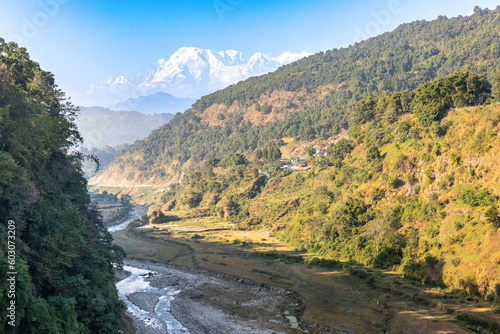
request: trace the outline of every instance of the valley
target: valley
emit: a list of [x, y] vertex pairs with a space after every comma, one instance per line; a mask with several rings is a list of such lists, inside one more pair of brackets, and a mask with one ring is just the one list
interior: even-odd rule
[[[466, 2], [385, 4], [373, 1], [369, 4], [327, 2], [247, 3], [220, 3], [152, 1], [134, 2], [66, 3], [51, 14], [43, 1], [26, 8], [13, 1], [0, 6], [0, 35], [16, 36], [14, 18], [19, 14], [24, 38], [37, 57], [62, 80], [56, 84], [55, 74], [42, 69], [22, 45], [0, 38], [0, 218], [0, 296], [0, 307], [10, 320], [0, 323], [0, 333], [99, 334], [275, 334], [279, 333], [390, 334], [500, 333], [500, 20], [500, 5], [493, 10], [477, 6], [465, 13]], [[358, 34], [376, 23], [376, 37], [348, 43], [350, 29]], [[52, 24], [27, 38], [25, 27], [43, 16]], [[68, 88], [85, 107], [75, 106], [58, 85]], [[230, 46], [254, 55], [247, 60]], [[376, 21], [363, 19], [362, 10], [368, 11]]]
[[[444, 114], [426, 114], [433, 102], [428, 97], [428, 89], [460, 89], [462, 81], [475, 81], [477, 99], [489, 89], [484, 78], [470, 73], [457, 73], [420, 86], [415, 92], [386, 93], [357, 102], [352, 129], [327, 140], [303, 141], [288, 139], [246, 157], [240, 153], [234, 153], [221, 162], [216, 161], [184, 175], [182, 183], [163, 188], [161, 184], [151, 185], [130, 193], [136, 200], [151, 203], [146, 215], [126, 229], [114, 234], [115, 241], [133, 258], [182, 267], [241, 277], [258, 283], [287, 289], [301, 298], [304, 307], [294, 309], [299, 327], [311, 332], [383, 333], [429, 332], [466, 333], [470, 332], [495, 333], [499, 330], [496, 247], [499, 237], [496, 216], [498, 173], [494, 166], [497, 162], [500, 111], [498, 103], [485, 103], [481, 106], [454, 107], [453, 102]], [[123, 197], [129, 191], [124, 187], [101, 187]], [[420, 103], [423, 110], [410, 114], [404, 112], [405, 105], [412, 105], [417, 111]], [[263, 314], [257, 322], [265, 324], [271, 315]], [[218, 305], [207, 291], [207, 303]], [[292, 164], [308, 166], [297, 170]], [[283, 332], [295, 332], [291, 327]]]
[[[228, 225], [220, 225], [207, 217], [189, 217], [186, 212], [176, 212], [180, 219], [174, 222], [165, 224], [133, 224], [130, 228], [114, 233], [115, 242], [124, 248], [131, 259], [126, 264], [153, 270], [164, 270], [175, 276], [176, 270], [186, 270], [191, 274], [225, 280], [224, 289], [231, 296], [227, 301], [213, 285], [201, 285], [195, 290], [180, 283], [180, 293], [174, 297], [172, 304], [179, 297], [181, 305], [186, 297], [203, 307], [214, 307], [237, 319], [244, 315], [245, 323], [276, 324], [274, 331], [282, 333], [299, 333], [306, 329], [309, 333], [439, 333], [469, 333], [474, 332], [495, 333], [495, 325], [500, 319], [497, 307], [493, 304], [476, 297], [470, 297], [460, 291], [424, 285], [414, 280], [404, 278], [400, 273], [360, 267], [349, 263], [322, 263], [320, 258], [295, 250], [275, 237], [271, 231], [236, 231]], [[279, 287], [295, 298], [296, 302], [283, 302], [276, 310], [265, 301], [248, 303], [248, 298], [262, 299], [264, 295], [251, 297], [242, 291], [250, 284], [268, 288]], [[293, 328], [284, 320], [288, 313], [296, 316], [301, 330]], [[179, 313], [178, 320], [184, 319], [184, 326], [189, 327], [191, 319]], [[219, 332], [209, 325], [204, 328], [210, 332]], [[475, 321], [461, 320], [465, 314]], [[240, 329], [235, 332], [246, 333]]]

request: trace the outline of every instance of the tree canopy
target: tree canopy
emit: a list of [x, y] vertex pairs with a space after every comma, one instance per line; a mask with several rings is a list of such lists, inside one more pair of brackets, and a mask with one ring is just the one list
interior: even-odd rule
[[[112, 333], [123, 311], [123, 306], [117, 296], [112, 268], [112, 263], [120, 263], [124, 253], [112, 244], [111, 236], [104, 227], [99, 213], [95, 205], [91, 203], [81, 169], [82, 156], [72, 152], [72, 148], [82, 140], [73, 122], [76, 110], [55, 83], [53, 75], [42, 70], [38, 64], [30, 59], [26, 49], [0, 39], [0, 218], [1, 251], [0, 256], [0, 307], [5, 311], [9, 305], [7, 273], [16, 270], [16, 307], [15, 328], [3, 321], [0, 325], [0, 332], [5, 333], [14, 330], [18, 333]], [[7, 238], [8, 224], [15, 224], [15, 270], [10, 270], [7, 254]]]

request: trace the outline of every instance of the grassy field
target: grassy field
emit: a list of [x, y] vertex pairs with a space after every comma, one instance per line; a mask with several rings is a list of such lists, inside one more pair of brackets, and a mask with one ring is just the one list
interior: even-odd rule
[[118, 214], [123, 207], [122, 203], [116, 202], [111, 202], [107, 203], [103, 202], [105, 203], [99, 203], [99, 207], [101, 214], [102, 212], [104, 222], [108, 221]]
[[218, 222], [211, 217], [192, 217], [185, 212], [175, 212], [181, 219], [167, 224], [138, 226], [116, 233], [115, 242], [123, 247], [129, 256], [189, 267], [197, 266], [224, 273], [245, 277], [258, 282], [280, 286], [296, 292], [304, 298], [306, 306], [298, 310], [303, 320], [312, 321], [322, 325], [355, 333], [379, 333], [383, 331], [394, 333], [495, 333], [500, 319], [495, 305], [478, 298], [469, 296], [464, 292], [426, 286], [414, 281], [403, 278], [398, 273], [358, 267], [350, 264], [338, 263], [332, 268], [322, 265], [310, 255], [293, 249], [273, 236], [272, 231], [263, 229], [246, 231], [235, 230], [231, 224]]

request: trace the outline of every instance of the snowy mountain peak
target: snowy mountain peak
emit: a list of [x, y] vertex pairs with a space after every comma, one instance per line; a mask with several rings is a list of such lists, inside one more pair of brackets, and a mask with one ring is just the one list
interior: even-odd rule
[[288, 51], [285, 52], [276, 58], [272, 58], [276, 61], [282, 64], [285, 64], [293, 62], [298, 60], [309, 55], [310, 54], [306, 51], [301, 52], [303, 53], [292, 53]]
[[194, 47], [183, 47], [179, 49], [176, 52], [170, 56], [169, 62], [178, 60], [193, 59], [198, 59], [202, 55], [205, 53], [204, 50]]
[[113, 85], [126, 85], [130, 83], [128, 79], [123, 76], [118, 76], [120, 77], [112, 78], [110, 77], [107, 82], [108, 84]]
[[214, 52], [209, 49], [202, 49], [195, 47], [182, 47], [172, 54], [168, 59], [164, 58], [157, 60], [157, 68], [147, 73], [139, 74], [131, 78], [120, 76], [91, 86], [87, 93], [88, 100], [93, 100], [89, 105], [97, 105], [110, 106], [130, 98], [135, 98], [161, 92], [168, 93], [181, 98], [197, 98], [228, 86], [246, 78], [263, 74], [273, 71], [283, 65], [307, 56], [308, 52], [296, 53], [286, 52], [276, 58], [272, 58], [258, 51], [247, 61], [241, 52], [234, 50], [230, 50]]
[[264, 58], [269, 58], [260, 52], [256, 52], [250, 59], [262, 58], [266, 57]]
[[217, 57], [227, 65], [237, 65], [245, 63], [245, 61], [244, 57], [242, 53], [235, 50], [230, 50], [226, 51], [220, 51], [215, 54], [220, 57]]

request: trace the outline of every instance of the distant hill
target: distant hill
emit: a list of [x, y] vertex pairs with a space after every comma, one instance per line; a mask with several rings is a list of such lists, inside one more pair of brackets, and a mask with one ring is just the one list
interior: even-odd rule
[[188, 98], [178, 98], [165, 92], [160, 92], [147, 96], [141, 96], [137, 98], [130, 98], [110, 108], [117, 111], [137, 111], [144, 114], [163, 114], [165, 113], [174, 114], [178, 112], [183, 112], [191, 107], [196, 100]]
[[114, 146], [124, 144], [130, 144], [136, 141], [147, 137], [151, 131], [170, 121], [174, 116], [169, 113], [165, 113], [148, 115], [135, 111], [113, 111], [109, 109], [100, 107], [81, 107], [79, 114], [75, 122], [84, 140], [83, 146], [89, 148], [100, 148], [106, 146]]
[[107, 145], [99, 148], [93, 147], [89, 148], [85, 147], [80, 148], [80, 153], [85, 156], [91, 156], [97, 159], [99, 167], [94, 159], [85, 159], [82, 163], [82, 170], [86, 179], [88, 179], [111, 163], [119, 154], [129, 146], [129, 144], [121, 144], [116, 146], [111, 147]]

